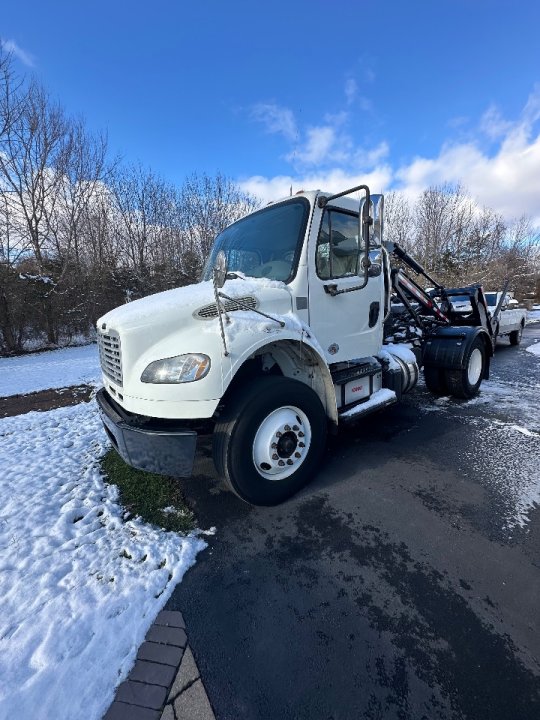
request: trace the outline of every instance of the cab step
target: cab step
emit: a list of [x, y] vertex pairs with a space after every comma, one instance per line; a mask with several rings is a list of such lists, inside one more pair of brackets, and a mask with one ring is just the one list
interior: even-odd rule
[[363, 400], [339, 410], [338, 414], [338, 418], [341, 423], [346, 423], [355, 421], [363, 416], [384, 408], [397, 402], [397, 397], [395, 392], [387, 388], [381, 388], [373, 393], [369, 398]]

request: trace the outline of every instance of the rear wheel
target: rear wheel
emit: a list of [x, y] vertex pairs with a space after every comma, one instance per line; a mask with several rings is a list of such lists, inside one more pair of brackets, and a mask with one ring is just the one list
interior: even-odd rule
[[447, 395], [449, 392], [444, 370], [436, 367], [424, 366], [424, 376], [426, 385], [431, 392], [436, 395]]
[[238, 396], [232, 399], [214, 428], [213, 446], [214, 460], [218, 473], [224, 478], [230, 489], [246, 502], [256, 505], [277, 505], [297, 492], [315, 475], [325, 447], [327, 423], [325, 411], [317, 394], [302, 382], [282, 377], [258, 378]]
[[509, 340], [511, 345], [516, 346], [520, 344], [522, 336], [523, 331], [523, 327], [524, 326], [520, 325], [519, 329], [511, 332], [509, 336]]
[[456, 397], [469, 399], [476, 395], [480, 387], [485, 368], [486, 356], [486, 351], [484, 343], [479, 336], [473, 342], [467, 353], [465, 359], [464, 368], [459, 370], [449, 370], [445, 371], [445, 377], [450, 394]]

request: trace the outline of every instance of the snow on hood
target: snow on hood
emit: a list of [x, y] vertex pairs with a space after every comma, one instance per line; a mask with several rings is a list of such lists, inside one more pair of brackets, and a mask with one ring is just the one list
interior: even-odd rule
[[[215, 302], [213, 285], [212, 281], [206, 281], [154, 294], [118, 307], [110, 311], [98, 320], [98, 327], [104, 322], [125, 329], [144, 325], [159, 318], [163, 322], [172, 317], [177, 318], [192, 314], [197, 308]], [[289, 288], [285, 283], [261, 278], [247, 278], [227, 281], [222, 289], [224, 293], [233, 298], [243, 297], [253, 295], [260, 298], [266, 289], [281, 289], [290, 296]]]

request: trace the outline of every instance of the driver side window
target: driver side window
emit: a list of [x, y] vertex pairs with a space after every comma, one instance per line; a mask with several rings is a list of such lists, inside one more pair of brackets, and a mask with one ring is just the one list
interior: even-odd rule
[[358, 217], [347, 213], [331, 209], [324, 212], [317, 242], [316, 255], [316, 267], [318, 276], [324, 280], [350, 276], [358, 274], [359, 249], [358, 226]]

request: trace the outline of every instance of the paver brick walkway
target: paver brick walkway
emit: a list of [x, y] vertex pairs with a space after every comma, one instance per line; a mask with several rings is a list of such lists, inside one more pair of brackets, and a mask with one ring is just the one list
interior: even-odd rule
[[216, 720], [198, 670], [195, 659], [189, 647], [182, 613], [175, 611], [162, 611], [158, 615], [139, 650], [136, 661], [127, 678], [117, 689], [114, 701], [102, 720]]

